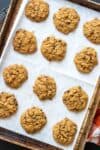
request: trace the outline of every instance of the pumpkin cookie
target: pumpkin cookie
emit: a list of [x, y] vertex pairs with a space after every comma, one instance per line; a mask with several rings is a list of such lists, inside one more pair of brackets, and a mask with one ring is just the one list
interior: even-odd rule
[[64, 8], [60, 8], [57, 13], [55, 13], [53, 17], [55, 28], [56, 26], [57, 30], [65, 34], [67, 34], [71, 32], [76, 29], [77, 26], [79, 22], [80, 18], [76, 10], [72, 8], [70, 8], [62, 7]]
[[54, 124], [53, 131], [53, 136], [56, 141], [57, 142], [63, 145], [67, 145], [72, 143], [74, 139], [77, 129], [77, 128], [76, 124], [69, 119], [67, 118], [66, 118], [62, 120], [55, 125]]
[[53, 78], [49, 76], [43, 75], [39, 76], [36, 80], [33, 88], [33, 90], [39, 98], [41, 100], [51, 99], [55, 96], [56, 92], [56, 84]]
[[76, 54], [76, 55], [74, 59], [75, 64], [78, 70], [83, 73], [90, 73], [98, 63], [97, 57], [97, 53], [96, 53], [95, 49], [94, 49], [90, 47], [87, 47], [83, 49], [83, 50]]
[[38, 131], [44, 127], [47, 122], [47, 119], [45, 113], [42, 111], [43, 110], [37, 107], [33, 107], [29, 109], [21, 115], [20, 121], [21, 125], [26, 132], [32, 134], [30, 133], [34, 133]]
[[43, 42], [41, 47], [41, 51], [43, 55], [47, 60], [52, 61], [60, 61], [64, 59], [66, 53], [66, 49], [67, 45], [63, 40], [57, 39], [56, 38], [52, 36], [53, 37], [47, 37]]
[[73, 87], [68, 90], [64, 92], [63, 98], [63, 102], [67, 107], [69, 110], [74, 111], [83, 111], [81, 110], [85, 109], [86, 105], [87, 105], [88, 97], [87, 93], [79, 86], [75, 86], [77, 87]]
[[35, 52], [37, 48], [37, 44], [35, 35], [33, 33], [23, 29], [21, 29], [17, 31], [13, 40], [13, 44], [14, 50], [20, 53], [25, 54], [30, 54]]
[[100, 44], [100, 19], [96, 19], [98, 18], [94, 19], [85, 23], [83, 27], [83, 30], [84, 34], [87, 38], [89, 40], [93, 43], [98, 44]]
[[11, 116], [16, 113], [18, 106], [17, 101], [14, 95], [9, 93], [3, 92], [1, 92], [0, 95], [0, 118], [6, 118]]
[[9, 87], [14, 88], [19, 88], [27, 79], [28, 78], [28, 74], [26, 69], [23, 65], [13, 64], [15, 65], [11, 65], [4, 69], [3, 73], [3, 77], [5, 82]]
[[40, 0], [30, 0], [26, 6], [25, 11], [25, 13], [26, 17], [27, 17], [31, 20], [36, 22], [40, 22], [46, 20], [47, 16], [48, 18], [49, 12], [49, 7], [48, 3], [44, 2], [46, 1]]

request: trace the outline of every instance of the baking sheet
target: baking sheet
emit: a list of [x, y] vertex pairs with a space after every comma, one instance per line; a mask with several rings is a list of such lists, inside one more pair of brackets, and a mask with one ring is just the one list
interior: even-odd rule
[[[83, 23], [95, 17], [99, 17], [99, 13], [97, 12], [72, 3], [65, 0], [46, 0], [50, 6], [50, 14], [48, 18], [45, 22], [39, 23], [34, 23], [27, 19], [24, 15], [24, 8], [28, 0], [23, 0], [22, 4], [15, 22], [4, 50], [0, 63], [1, 63], [0, 70], [0, 91], [7, 91], [15, 94], [18, 100], [19, 106], [19, 110], [15, 115], [8, 119], [0, 120], [0, 126], [1, 126], [14, 131], [28, 136], [48, 143], [57, 146], [70, 150], [73, 150], [73, 148], [85, 115], [86, 113], [86, 109], [80, 113], [73, 113], [68, 111], [62, 102], [62, 96], [64, 91], [73, 86], [79, 85], [83, 87], [84, 90], [88, 92], [89, 98], [87, 109], [89, 104], [95, 85], [97, 79], [100, 73], [100, 47], [89, 42], [83, 35], [82, 31], [82, 27]], [[21, 127], [19, 121], [20, 114], [28, 108], [34, 105], [39, 106], [44, 110], [46, 114], [48, 119], [48, 123], [42, 131], [32, 135], [28, 135]], [[81, 16], [81, 20], [78, 27], [74, 32], [69, 34], [70, 35], [65, 35], [61, 33], [56, 30], [53, 24], [52, 17], [54, 13], [62, 6], [66, 6], [75, 8]], [[40, 50], [40, 46], [43, 39], [50, 35], [54, 35], [63, 39], [68, 43], [67, 53], [64, 61], [58, 63], [54, 62], [49, 62], [41, 55]], [[75, 138], [74, 143], [66, 147], [61, 146], [54, 141], [52, 135], [52, 126], [58, 121], [64, 118], [64, 117], [68, 117], [74, 121], [78, 126], [78, 131]], [[12, 41], [14, 34], [19, 28], [23, 28], [28, 30], [33, 31], [37, 38], [38, 44], [38, 49], [36, 53], [29, 55], [22, 55], [14, 51], [12, 45]], [[86, 46], [91, 46], [96, 49], [98, 53], [99, 65], [95, 67], [92, 73], [88, 75], [84, 75], [78, 72], [75, 67], [73, 62], [73, 58], [76, 52], [80, 50]], [[57, 93], [55, 97], [52, 101], [48, 101], [44, 102], [39, 101], [32, 91], [32, 87], [35, 79], [39, 74], [45, 74], [50, 75], [54, 77], [57, 83]], [[16, 90], [10, 88], [5, 85], [2, 76], [2, 72], [5, 67], [9, 65], [15, 63], [21, 64], [25, 65], [28, 70], [29, 74], [29, 78], [22, 87]]]

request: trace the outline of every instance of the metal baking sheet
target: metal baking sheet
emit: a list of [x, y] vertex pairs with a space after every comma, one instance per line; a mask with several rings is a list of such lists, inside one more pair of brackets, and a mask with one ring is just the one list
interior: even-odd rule
[[[39, 140], [65, 149], [72, 150], [76, 142], [80, 129], [91, 99], [92, 94], [94, 90], [97, 79], [100, 73], [100, 55], [99, 46], [91, 43], [83, 36], [82, 27], [83, 23], [95, 17], [99, 17], [99, 13], [95, 11], [85, 8], [64, 0], [46, 0], [50, 6], [50, 14], [47, 20], [41, 23], [34, 23], [27, 19], [24, 14], [24, 8], [28, 0], [24, 0], [22, 3], [13, 27], [4, 49], [3, 54], [0, 60], [0, 91], [7, 91], [15, 94], [18, 100], [19, 108], [17, 114], [7, 119], [0, 120], [0, 126], [12, 130], [16, 132]], [[21, 127], [19, 122], [19, 118], [22, 112], [33, 105], [42, 107], [46, 114], [48, 118], [48, 122], [45, 128], [38, 133], [32, 135], [28, 135]], [[52, 16], [57, 10], [64, 6], [71, 7], [75, 8], [78, 12], [81, 18], [78, 28], [73, 32], [68, 35], [64, 35], [56, 30], [53, 24]], [[50, 36], [48, 35], [53, 35], [60, 38], [65, 40], [68, 45], [66, 57], [63, 61], [58, 63], [54, 62], [49, 62], [41, 55], [40, 48], [41, 43], [45, 37]], [[75, 85], [79, 85], [83, 87], [83, 89], [87, 91], [89, 98], [88, 104], [86, 109], [80, 113], [73, 113], [68, 111], [62, 102], [62, 96], [64, 91], [70, 87]], [[68, 117], [74, 121], [78, 125], [78, 130], [74, 141], [71, 145], [64, 147], [58, 144], [53, 140], [52, 133], [52, 126], [58, 121], [64, 118], [64, 117]], [[80, 50], [86, 46], [89, 46], [93, 47], [97, 50], [98, 54], [99, 64], [95, 68], [91, 74], [87, 75], [82, 74], [77, 71], [73, 62], [73, 58], [76, 52]], [[23, 28], [33, 32], [36, 35], [38, 43], [38, 49], [36, 53], [29, 55], [22, 55], [14, 51], [12, 44], [12, 40], [16, 31], [16, 30]], [[32, 91], [32, 87], [36, 78], [39, 74], [44, 74], [51, 75], [56, 80], [57, 84], [57, 93], [53, 101], [49, 101], [43, 102], [39, 101], [35, 94]], [[29, 78], [22, 87], [16, 90], [12, 89], [5, 85], [2, 76], [2, 72], [5, 67], [11, 64], [15, 64], [16, 63], [25, 65], [27, 69], [29, 74]]]

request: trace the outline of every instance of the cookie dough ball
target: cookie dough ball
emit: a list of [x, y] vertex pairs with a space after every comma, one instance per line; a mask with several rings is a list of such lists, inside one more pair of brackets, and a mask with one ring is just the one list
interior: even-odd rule
[[36, 94], [40, 100], [52, 99], [55, 95], [56, 93], [56, 83], [52, 77], [44, 75], [39, 76], [36, 80], [33, 88], [33, 90]]
[[66, 53], [66, 49], [67, 45], [63, 40], [57, 39], [56, 38], [52, 36], [53, 37], [47, 37], [43, 42], [41, 47], [41, 51], [43, 55], [47, 60], [52, 61], [60, 61], [64, 59]]
[[46, 20], [49, 14], [49, 7], [48, 3], [47, 3], [43, 0], [30, 0], [26, 6], [25, 11], [26, 18], [27, 16], [31, 21], [40, 22]]
[[76, 124], [69, 119], [67, 118], [66, 118], [62, 120], [61, 121], [54, 125], [53, 130], [53, 136], [57, 143], [64, 145], [68, 145], [72, 143], [74, 139], [77, 129], [77, 128]]
[[14, 95], [9, 93], [3, 92], [1, 92], [0, 95], [0, 118], [6, 118], [11, 116], [16, 113], [18, 106], [17, 101]]
[[44, 127], [47, 122], [47, 119], [45, 113], [42, 111], [43, 110], [37, 107], [33, 107], [29, 109], [21, 115], [20, 121], [21, 125], [26, 132], [30, 134], [34, 133], [40, 130]]
[[65, 34], [67, 34], [71, 32], [76, 29], [77, 26], [79, 22], [80, 18], [76, 10], [72, 8], [68, 8], [64, 7], [60, 9], [59, 8], [58, 12], [55, 13], [53, 17], [55, 28], [56, 26], [57, 30]]
[[3, 73], [3, 77], [5, 82], [9, 87], [14, 88], [19, 88], [28, 78], [28, 73], [26, 69], [23, 65], [13, 64], [15, 65], [11, 65], [4, 69]]
[[76, 54], [75, 58], [74, 59], [75, 64], [78, 70], [79, 71], [83, 73], [90, 73], [98, 63], [97, 57], [97, 53], [96, 53], [95, 49], [91, 48], [92, 47], [87, 47], [83, 49], [83, 50]]
[[84, 34], [87, 38], [89, 40], [93, 43], [98, 44], [100, 44], [100, 19], [96, 19], [98, 18], [94, 19], [85, 23], [83, 27], [83, 30]]
[[23, 29], [21, 29], [17, 31], [13, 40], [13, 44], [14, 50], [20, 53], [25, 54], [30, 54], [35, 52], [37, 48], [37, 44], [35, 35], [33, 33]]
[[88, 97], [87, 93], [79, 86], [75, 86], [77, 87], [73, 87], [68, 90], [64, 92], [63, 98], [63, 102], [70, 111], [83, 111], [81, 110], [85, 109], [86, 105], [87, 105]]

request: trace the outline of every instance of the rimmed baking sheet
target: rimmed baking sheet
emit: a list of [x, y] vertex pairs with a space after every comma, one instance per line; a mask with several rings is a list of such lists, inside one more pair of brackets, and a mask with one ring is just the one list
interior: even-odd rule
[[[21, 5], [18, 15], [15, 21], [9, 37], [7, 42], [1, 59], [0, 74], [2, 74], [3, 69], [10, 64], [16, 63], [25, 65], [28, 70], [29, 74], [29, 78], [25, 84], [20, 88], [16, 90], [11, 89], [5, 85], [1, 75], [0, 80], [0, 91], [7, 91], [11, 92], [15, 94], [18, 100], [19, 105], [19, 109], [16, 115], [8, 119], [0, 120], [0, 126], [1, 126], [14, 131], [31, 137], [48, 143], [54, 145], [70, 150], [72, 150], [76, 142], [77, 137], [87, 110], [92, 95], [95, 87], [96, 81], [100, 72], [100, 55], [99, 46], [91, 43], [83, 36], [82, 27], [84, 22], [91, 19], [95, 17], [99, 17], [99, 13], [95, 11], [77, 5], [63, 0], [46, 0], [50, 6], [50, 14], [48, 19], [44, 22], [38, 24], [30, 21], [24, 16], [24, 8], [28, 0], [24, 0]], [[39, 133], [33, 135], [29, 135], [24, 132], [20, 125], [19, 120], [20, 115], [23, 111], [29, 107], [34, 105], [40, 106], [46, 113], [48, 117], [48, 123], [44, 129]], [[56, 30], [53, 24], [52, 17], [54, 13], [62, 6], [66, 6], [75, 8], [78, 12], [80, 14], [81, 20], [77, 29], [72, 33], [66, 36]], [[54, 35], [63, 39], [68, 43], [67, 53], [65, 58], [63, 62], [58, 63], [50, 62], [50, 63], [41, 55], [40, 51], [40, 47], [41, 43], [45, 37], [50, 35]], [[64, 117], [68, 117], [75, 121], [78, 126], [78, 131], [74, 141], [70, 146], [64, 147], [58, 144], [53, 140], [51, 130], [52, 125]], [[72, 113], [68, 111], [65, 107], [62, 102], [62, 96], [64, 91], [74, 85], [82, 85], [83, 89], [87, 91], [89, 98], [88, 104], [86, 109], [80, 113]], [[33, 31], [37, 38], [38, 42], [38, 49], [36, 53], [31, 55], [22, 55], [14, 51], [12, 45], [12, 41], [14, 34], [19, 28], [23, 28], [28, 30]], [[40, 74], [45, 74], [50, 75], [54, 77], [57, 83], [57, 93], [53, 101], [40, 102], [36, 96], [32, 91], [32, 86], [36, 77]], [[75, 53], [86, 46], [90, 46], [96, 49], [98, 53], [99, 65], [95, 68], [91, 74], [87, 75], [80, 74], [76, 69], [73, 60]], [[13, 128], [11, 127], [13, 123]]]

